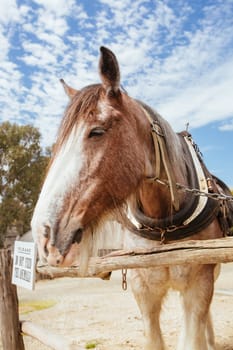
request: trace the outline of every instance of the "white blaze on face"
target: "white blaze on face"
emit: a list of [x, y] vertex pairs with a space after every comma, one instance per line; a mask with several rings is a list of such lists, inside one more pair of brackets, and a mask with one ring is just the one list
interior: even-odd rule
[[57, 215], [61, 209], [65, 195], [66, 195], [78, 179], [80, 171], [82, 168], [84, 158], [83, 149], [83, 143], [85, 131], [85, 126], [81, 123], [78, 127], [74, 127], [65, 143], [57, 154], [50, 168], [44, 183], [37, 203], [34, 212], [31, 225], [32, 227], [32, 233], [35, 240], [37, 235], [41, 233], [41, 229], [46, 225], [53, 228], [57, 218]]
[[98, 111], [99, 109], [98, 119], [103, 121], [107, 119], [106, 118], [109, 114], [111, 108], [112, 110], [112, 108], [109, 104], [108, 102], [101, 100], [98, 103]]

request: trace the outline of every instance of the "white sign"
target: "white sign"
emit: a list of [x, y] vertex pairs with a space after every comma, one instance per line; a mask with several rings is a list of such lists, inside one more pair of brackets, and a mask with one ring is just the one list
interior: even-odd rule
[[36, 264], [37, 251], [35, 242], [31, 242], [15, 241], [14, 250], [13, 268], [12, 279], [12, 283], [17, 285], [28, 289], [33, 290], [35, 286]]

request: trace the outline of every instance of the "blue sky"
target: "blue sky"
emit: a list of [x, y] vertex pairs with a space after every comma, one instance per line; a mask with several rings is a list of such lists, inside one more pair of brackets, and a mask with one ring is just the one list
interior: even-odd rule
[[105, 45], [114, 51], [118, 58], [121, 68], [122, 84], [131, 96], [138, 98], [152, 106], [169, 121], [175, 131], [182, 131], [189, 122], [189, 129], [202, 152], [209, 169], [233, 188], [233, 0], [103, 0], [1, 0], [0, 5], [0, 122], [8, 120], [20, 124], [32, 124], [41, 130], [43, 146], [51, 145], [54, 141], [57, 130], [67, 102], [67, 98], [58, 80], [62, 77], [67, 83], [77, 88], [99, 81], [97, 70], [98, 65], [99, 47]]

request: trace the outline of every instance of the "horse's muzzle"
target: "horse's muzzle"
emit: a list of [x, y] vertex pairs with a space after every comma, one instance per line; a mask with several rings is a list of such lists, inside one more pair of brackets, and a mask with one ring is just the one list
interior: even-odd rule
[[47, 234], [45, 235], [42, 249], [43, 253], [43, 256], [45, 256], [48, 264], [52, 266], [71, 266], [78, 257], [79, 253], [79, 243], [81, 242], [83, 234], [83, 229], [80, 228], [73, 231], [68, 235], [66, 234], [64, 235], [60, 232], [58, 236], [53, 239]]

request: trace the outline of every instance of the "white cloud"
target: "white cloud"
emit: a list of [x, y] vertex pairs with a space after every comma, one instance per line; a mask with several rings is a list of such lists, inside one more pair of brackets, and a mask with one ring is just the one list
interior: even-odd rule
[[219, 125], [219, 130], [222, 131], [233, 131], [233, 120], [229, 120], [227, 123], [223, 123], [220, 127]]
[[189, 122], [192, 127], [201, 126], [214, 121], [226, 119], [233, 115], [233, 103], [232, 96], [233, 76], [233, 57], [219, 67], [208, 71], [197, 80], [192, 79], [192, 84], [187, 84], [183, 86], [183, 90], [179, 88], [170, 93], [170, 98], [160, 102], [159, 108], [162, 113], [169, 119], [172, 124], [176, 125], [176, 128], [184, 127], [185, 123]]
[[3, 28], [0, 25], [0, 41], [1, 45], [0, 54], [0, 60], [1, 62], [5, 60], [6, 58], [7, 60], [8, 53], [10, 46], [10, 44], [6, 36], [5, 36]]
[[15, 0], [1, 0], [0, 5], [0, 23], [5, 24], [5, 25], [13, 21], [18, 21], [19, 17], [17, 5]]
[[215, 120], [222, 121], [221, 130], [228, 127], [224, 120], [233, 116], [232, 98], [231, 94], [233, 83], [233, 36], [232, 32], [233, 20], [231, 5], [232, 1], [222, 3], [216, 2], [203, 8], [202, 16], [195, 20], [195, 6], [192, 1], [178, 0], [175, 7], [173, 1], [125, 0], [100, 0], [95, 2], [95, 6], [90, 2], [70, 0], [35, 0], [31, 2], [21, 0], [18, 6], [15, 0], [2, 0], [0, 4], [0, 85], [1, 120], [9, 120], [27, 123], [32, 122], [39, 127], [44, 137], [44, 144], [48, 145], [52, 143], [67, 100], [57, 79], [62, 77], [70, 84], [77, 88], [99, 81], [98, 72], [98, 46], [105, 45], [109, 47], [116, 53], [120, 63], [122, 82], [130, 94], [147, 102], [156, 108], [178, 129], [182, 129], [188, 120], [191, 126], [200, 126]]
[[33, 0], [36, 4], [42, 6], [45, 10], [46, 12], [51, 13], [52, 13], [57, 16], [66, 16], [70, 14], [74, 5], [75, 5], [75, 0]]

